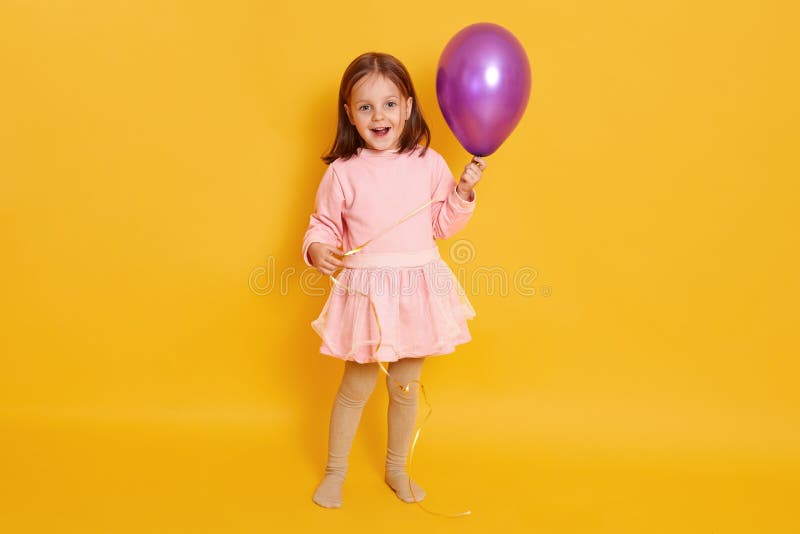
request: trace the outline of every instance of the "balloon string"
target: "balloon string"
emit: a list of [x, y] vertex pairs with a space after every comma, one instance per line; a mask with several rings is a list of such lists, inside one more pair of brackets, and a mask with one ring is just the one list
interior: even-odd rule
[[[374, 358], [381, 370], [406, 394], [410, 392], [410, 384], [414, 382], [418, 383], [427, 407], [427, 412], [422, 422], [416, 430], [409, 453], [407, 466], [408, 486], [413, 499], [419, 507], [428, 513], [445, 517], [453, 518], [471, 515], [471, 509], [455, 514], [447, 514], [430, 510], [423, 506], [414, 493], [411, 482], [412, 478], [410, 472], [414, 451], [423, 426], [432, 413], [432, 408], [425, 391], [424, 385], [418, 380], [413, 380], [404, 386], [391, 375], [381, 362]], [[433, 198], [401, 218], [368, 241], [344, 253], [343, 257], [359, 253], [363, 248], [383, 235], [387, 232], [417, 213], [433, 202]], [[370, 295], [348, 287], [337, 280], [334, 274], [330, 275], [331, 280], [342, 288], [359, 293], [367, 298], [378, 328], [378, 341], [373, 353], [376, 355], [381, 345], [382, 339], [382, 332], [378, 313]]]
[[433, 202], [433, 199], [431, 199], [411, 212], [402, 217], [394, 223], [369, 240], [362, 244], [344, 253], [343, 256], [346, 256], [354, 254], [360, 251], [366, 246], [386, 233], [423, 209]]

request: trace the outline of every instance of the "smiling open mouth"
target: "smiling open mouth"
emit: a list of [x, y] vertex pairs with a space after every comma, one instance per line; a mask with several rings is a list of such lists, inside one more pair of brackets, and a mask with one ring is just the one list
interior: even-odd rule
[[390, 127], [385, 127], [381, 128], [374, 128], [370, 130], [376, 135], [379, 136], [383, 136], [387, 134], [390, 129]]

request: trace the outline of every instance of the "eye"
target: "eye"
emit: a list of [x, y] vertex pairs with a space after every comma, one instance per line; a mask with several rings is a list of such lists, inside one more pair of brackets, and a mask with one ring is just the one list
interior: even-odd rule
[[366, 111], [369, 107], [369, 105], [362, 105], [357, 108], [361, 111]]
[[396, 102], [392, 101], [391, 101], [387, 103], [388, 108], [389, 107], [394, 107], [398, 104]]

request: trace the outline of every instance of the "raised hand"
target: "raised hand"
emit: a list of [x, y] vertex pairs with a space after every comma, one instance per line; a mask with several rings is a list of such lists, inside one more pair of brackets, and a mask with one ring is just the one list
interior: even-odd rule
[[478, 156], [474, 156], [470, 163], [465, 166], [465, 169], [461, 176], [458, 184], [456, 188], [457, 193], [465, 200], [471, 200], [473, 188], [481, 178], [483, 170], [487, 167], [486, 163], [484, 159]]

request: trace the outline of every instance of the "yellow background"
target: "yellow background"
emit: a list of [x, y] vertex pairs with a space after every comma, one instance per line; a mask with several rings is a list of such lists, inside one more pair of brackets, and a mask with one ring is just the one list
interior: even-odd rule
[[[348, 532], [427, 532], [668, 533], [799, 532], [800, 452], [797, 321], [798, 139], [797, 8], [790, 2], [497, 1], [356, 3], [9, 1], [0, 6], [0, 221], [2, 316], [0, 391], [0, 514], [5, 532], [155, 533]], [[324, 469], [328, 418], [343, 364], [318, 352], [319, 340], [309, 326], [324, 304], [325, 279], [310, 280], [299, 251], [335, 122], [335, 99], [341, 73], [352, 58], [368, 49], [389, 52], [403, 60], [412, 74], [437, 148], [457, 175], [470, 158], [446, 127], [435, 99], [435, 71], [440, 52], [457, 30], [480, 20], [503, 24], [523, 42], [533, 67], [532, 97], [523, 120], [489, 163], [478, 189], [478, 207], [466, 230], [439, 245], [448, 263], [468, 276], [494, 266], [507, 275], [535, 271], [534, 296], [467, 286], [478, 315], [470, 325], [474, 340], [451, 355], [427, 360], [422, 377], [434, 410], [420, 437], [411, 472], [428, 491], [427, 507], [446, 514], [472, 509], [471, 518], [444, 519], [399, 502], [382, 480], [387, 395], [382, 381], [368, 404], [353, 446], [342, 510], [323, 510], [310, 500]], [[460, 264], [449, 253], [454, 245], [469, 247], [472, 259]]]

